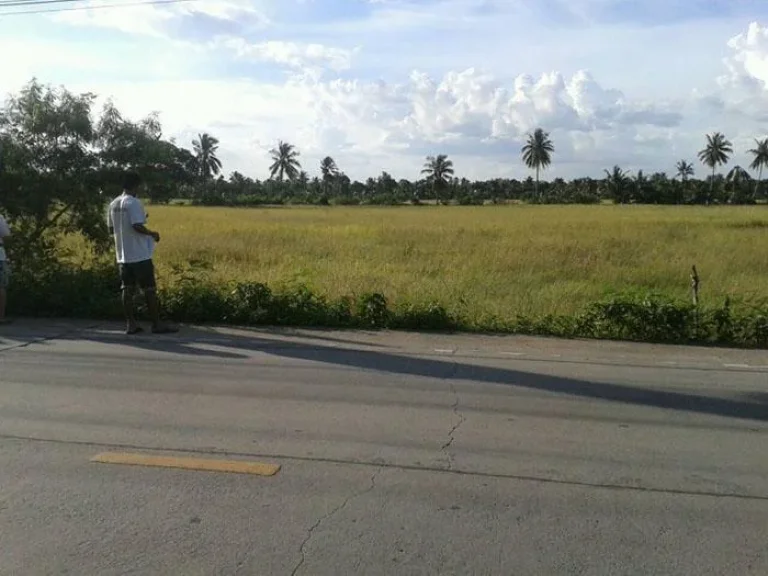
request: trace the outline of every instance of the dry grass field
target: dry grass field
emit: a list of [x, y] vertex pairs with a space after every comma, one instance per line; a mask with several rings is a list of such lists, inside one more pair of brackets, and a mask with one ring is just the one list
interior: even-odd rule
[[198, 258], [210, 264], [213, 279], [259, 281], [274, 287], [303, 283], [321, 294], [336, 296], [372, 291], [384, 293], [390, 301], [438, 302], [477, 321], [488, 315], [513, 318], [516, 314], [571, 313], [612, 292], [651, 291], [688, 299], [690, 266], [696, 263], [702, 278], [702, 301], [716, 303], [727, 295], [746, 302], [764, 302], [768, 294], [768, 207], [534, 206], [495, 207], [307, 207], [244, 209], [148, 206], [150, 227], [163, 235], [156, 254], [161, 277], [168, 281], [170, 266]]

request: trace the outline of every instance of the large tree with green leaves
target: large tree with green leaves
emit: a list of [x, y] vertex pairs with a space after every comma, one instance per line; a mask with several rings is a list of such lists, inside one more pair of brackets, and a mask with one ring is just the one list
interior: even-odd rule
[[755, 188], [755, 195], [757, 196], [759, 191], [759, 187], [762, 182], [763, 174], [763, 169], [768, 166], [768, 138], [761, 140], [755, 139], [756, 147], [748, 151], [753, 155], [753, 160], [749, 167], [754, 170], [758, 170], [758, 176]]
[[701, 162], [712, 169], [710, 195], [710, 201], [714, 196], [715, 172], [718, 166], [727, 164], [729, 160], [730, 156], [733, 152], [732, 144], [720, 131], [706, 136], [707, 142], [705, 148], [698, 152], [698, 157]]
[[438, 202], [442, 202], [442, 192], [447, 187], [449, 180], [454, 174], [453, 162], [449, 160], [447, 155], [441, 154], [440, 155], [427, 157], [424, 165], [421, 174], [426, 176], [427, 180], [432, 186]]
[[277, 180], [282, 182], [286, 175], [291, 182], [296, 179], [301, 169], [301, 165], [298, 159], [300, 154], [295, 148], [295, 146], [286, 142], [279, 141], [278, 146], [270, 151], [270, 155], [274, 163], [270, 167], [270, 176], [273, 180], [277, 175]]
[[538, 127], [532, 134], [529, 134], [526, 142], [521, 151], [523, 160], [527, 167], [531, 169], [535, 169], [536, 174], [535, 183], [535, 194], [538, 199], [539, 189], [540, 170], [545, 169], [550, 166], [552, 161], [551, 157], [555, 150], [554, 145], [550, 138], [548, 133]]
[[100, 159], [97, 147], [98, 134], [90, 116], [95, 96], [89, 93], [74, 94], [66, 90], [47, 87], [33, 80], [17, 94], [10, 96], [0, 114], [0, 137], [3, 143], [3, 170], [0, 176], [0, 210], [4, 212], [14, 227], [14, 252], [22, 263], [55, 259], [56, 234], [62, 232], [77, 231], [105, 244], [106, 232], [103, 225], [103, 202], [100, 192], [108, 183], [108, 174], [100, 168]]
[[219, 174], [222, 168], [222, 163], [217, 155], [219, 140], [208, 133], [201, 133], [192, 143], [201, 179], [205, 181], [209, 180]]
[[105, 104], [98, 122], [93, 121], [94, 93], [75, 94], [63, 88], [53, 88], [32, 80], [15, 95], [10, 96], [0, 111], [0, 139], [2, 143], [2, 170], [0, 174], [0, 209], [10, 220], [14, 229], [13, 253], [25, 267], [56, 260], [59, 236], [64, 233], [79, 233], [96, 242], [96, 247], [109, 248], [109, 242], [104, 217], [105, 203], [119, 192], [122, 175], [127, 168], [140, 172], [147, 184], [147, 189], [156, 197], [172, 190], [189, 176], [190, 153], [163, 139], [160, 123], [154, 114], [138, 122], [127, 121], [110, 101]]

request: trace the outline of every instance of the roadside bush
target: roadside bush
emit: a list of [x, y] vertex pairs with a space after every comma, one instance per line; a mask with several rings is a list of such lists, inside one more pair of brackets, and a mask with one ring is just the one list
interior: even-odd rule
[[[728, 298], [720, 306], [697, 309], [689, 304], [665, 299], [657, 295], [623, 294], [595, 303], [578, 315], [504, 318], [493, 316], [471, 321], [436, 302], [421, 304], [398, 302], [393, 307], [382, 293], [371, 293], [331, 300], [302, 285], [275, 290], [262, 283], [233, 283], [225, 286], [211, 281], [206, 263], [198, 261], [172, 270], [170, 278], [160, 278], [160, 296], [164, 312], [170, 319], [187, 323], [219, 323], [248, 326], [261, 325], [447, 331], [460, 330], [559, 337], [621, 340], [676, 344], [709, 344], [768, 349], [768, 308], [736, 306]], [[35, 272], [25, 269], [14, 275], [10, 290], [11, 307], [15, 315], [46, 317], [75, 317], [93, 319], [122, 319], [117, 267], [105, 265], [80, 270], [55, 264]], [[137, 296], [138, 312], [143, 312], [143, 299]]]

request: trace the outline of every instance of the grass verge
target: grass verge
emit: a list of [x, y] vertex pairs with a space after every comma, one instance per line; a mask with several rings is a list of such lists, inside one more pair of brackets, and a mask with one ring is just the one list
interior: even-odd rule
[[[735, 305], [728, 299], [718, 306], [700, 308], [659, 295], [617, 295], [591, 304], [572, 314], [484, 316], [483, 321], [451, 312], [437, 302], [391, 302], [382, 294], [373, 292], [332, 298], [318, 294], [304, 285], [274, 290], [262, 283], [214, 281], [190, 267], [176, 267], [173, 280], [161, 288], [162, 305], [167, 315], [177, 321], [189, 323], [209, 323], [251, 326], [259, 325], [440, 331], [461, 331], [536, 335], [569, 338], [611, 339], [676, 344], [711, 344], [755, 348], [768, 348], [768, 309], [744, 305]], [[20, 274], [11, 285], [10, 300], [15, 314], [28, 316], [112, 319], [122, 318], [117, 275], [113, 265], [85, 268], [60, 266], [47, 268], [44, 272]]]

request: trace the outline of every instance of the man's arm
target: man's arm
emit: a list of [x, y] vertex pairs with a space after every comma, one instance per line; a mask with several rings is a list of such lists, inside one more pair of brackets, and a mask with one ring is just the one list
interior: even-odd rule
[[6, 253], [6, 257], [10, 260], [10, 248], [9, 244], [8, 239], [12, 237], [12, 234], [9, 226], [5, 220], [1, 215], [0, 217], [0, 246], [3, 247]]
[[141, 234], [151, 236], [157, 243], [161, 239], [157, 232], [150, 230], [146, 227], [146, 216], [143, 207], [140, 202], [136, 201], [131, 204], [129, 213], [132, 226], [135, 231]]
[[9, 226], [4, 218], [0, 215], [0, 241], [11, 236], [11, 231]]
[[157, 232], [149, 230], [144, 224], [133, 224], [132, 226], [134, 230], [141, 234], [147, 235], [152, 237], [156, 242], [159, 242], [160, 238], [159, 234]]

